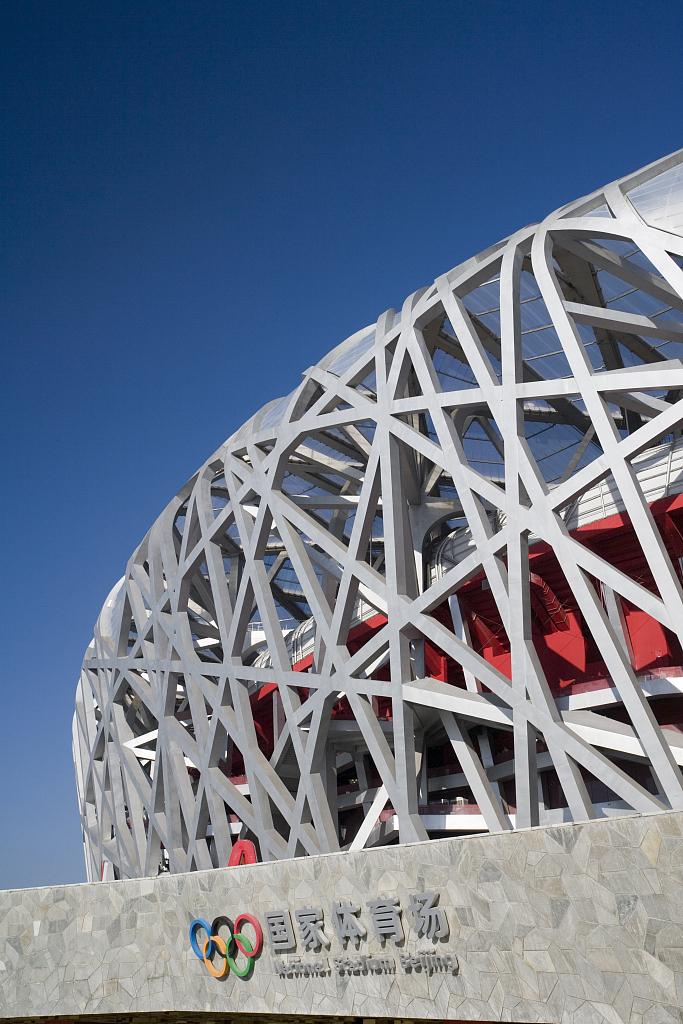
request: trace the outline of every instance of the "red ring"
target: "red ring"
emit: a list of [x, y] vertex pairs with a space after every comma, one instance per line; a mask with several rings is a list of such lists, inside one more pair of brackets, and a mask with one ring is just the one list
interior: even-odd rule
[[248, 921], [254, 929], [256, 934], [256, 943], [254, 949], [250, 952], [246, 951], [236, 933], [233, 935], [233, 939], [240, 950], [244, 955], [250, 958], [255, 956], [261, 951], [263, 938], [262, 931], [259, 923], [253, 915], [243, 913], [236, 918], [234, 924], [235, 933], [240, 931], [239, 924], [243, 921]]

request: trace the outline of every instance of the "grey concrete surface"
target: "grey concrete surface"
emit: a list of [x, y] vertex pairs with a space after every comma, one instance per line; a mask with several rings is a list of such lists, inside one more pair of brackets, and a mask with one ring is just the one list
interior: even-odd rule
[[[225, 1014], [379, 1017], [413, 1019], [564, 1022], [568, 1024], [679, 1024], [683, 1019], [683, 812], [670, 812], [341, 853], [154, 878], [0, 892], [0, 1015], [5, 1018], [169, 1011]], [[299, 944], [296, 953], [304, 963], [323, 962], [323, 971], [307, 977], [278, 974], [278, 960], [266, 942], [249, 978], [214, 979], [190, 949], [189, 928], [192, 919], [253, 913], [263, 924], [265, 911], [287, 908], [292, 914], [305, 906], [321, 907], [331, 946], [308, 954]], [[433, 950], [457, 957], [458, 972], [401, 967], [401, 958], [431, 946], [415, 934], [407, 908], [411, 893], [437, 891], [450, 928], [449, 938], [435, 941]], [[399, 897], [406, 944], [377, 943], [365, 903], [381, 895]], [[331, 922], [332, 902], [343, 898], [359, 906], [368, 937], [343, 952]], [[339, 971], [334, 966], [335, 956], [392, 958], [394, 970]]]

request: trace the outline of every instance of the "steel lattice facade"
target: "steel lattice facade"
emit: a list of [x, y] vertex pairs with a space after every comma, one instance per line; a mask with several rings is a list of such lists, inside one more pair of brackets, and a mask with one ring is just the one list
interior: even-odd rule
[[89, 877], [130, 877], [227, 865], [235, 838], [251, 839], [266, 860], [548, 823], [683, 807], [683, 442], [683, 156], [683, 150], [529, 226], [422, 288], [308, 369], [295, 392], [261, 410], [214, 454], [169, 504], [133, 556], [103, 610], [84, 660], [74, 722], [74, 754]]

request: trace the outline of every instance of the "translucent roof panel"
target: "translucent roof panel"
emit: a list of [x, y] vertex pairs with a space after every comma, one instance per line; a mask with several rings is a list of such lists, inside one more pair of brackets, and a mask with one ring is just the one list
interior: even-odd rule
[[[584, 348], [585, 352], [589, 359], [594, 372], [605, 371], [604, 358], [596, 339], [593, 328], [585, 324], [577, 323], [575, 326]], [[574, 404], [582, 404], [574, 400]]]
[[[571, 424], [559, 423], [547, 423], [528, 421], [525, 424], [525, 434], [531, 451], [545, 479], [549, 484], [558, 482], [583, 438], [582, 432]], [[590, 445], [579, 461], [577, 468], [589, 463], [595, 456], [595, 447]]]
[[650, 317], [655, 316], [671, 309], [671, 306], [659, 299], [635, 287], [631, 287], [621, 279], [615, 277], [608, 272], [599, 270], [598, 279], [607, 308], [611, 308]]
[[[501, 481], [504, 477], [504, 462], [500, 452], [487, 433], [483, 426], [478, 420], [474, 420], [467, 431], [463, 439], [463, 446], [470, 465], [485, 477]], [[502, 449], [502, 440], [498, 443]]]
[[457, 359], [438, 347], [434, 353], [433, 360], [439, 381], [444, 391], [455, 391], [473, 388], [478, 386], [475, 376], [469, 365]]
[[679, 164], [645, 182], [628, 193], [628, 198], [645, 222], [652, 226], [678, 234], [683, 233], [683, 164]]
[[267, 430], [277, 426], [281, 423], [285, 414], [291, 395], [291, 394], [281, 399], [266, 412], [260, 425], [260, 430]]
[[538, 373], [545, 378], [558, 378], [570, 375], [570, 368], [546, 305], [541, 296], [535, 277], [527, 271], [522, 271], [520, 285], [520, 321], [522, 340], [522, 357]]
[[605, 203], [583, 216], [589, 217], [608, 218], [612, 219], [614, 216], [609, 206]]
[[465, 296], [463, 300], [467, 309], [473, 314], [496, 336], [500, 337], [500, 277], [495, 277], [481, 285]]
[[602, 239], [592, 239], [593, 244], [611, 251], [632, 263], [648, 271], [656, 276], [661, 276], [656, 268], [632, 241], [628, 241], [620, 239]]
[[376, 329], [372, 329], [368, 334], [359, 339], [341, 352], [327, 368], [328, 371], [340, 377], [358, 361], [364, 355], [374, 346]]

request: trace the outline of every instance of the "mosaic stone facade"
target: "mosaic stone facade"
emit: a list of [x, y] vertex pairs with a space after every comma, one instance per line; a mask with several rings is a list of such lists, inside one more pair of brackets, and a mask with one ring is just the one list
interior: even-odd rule
[[[199, 1011], [212, 1018], [234, 1014], [418, 1019], [562, 1022], [568, 1024], [680, 1024], [683, 1018], [683, 812], [670, 812], [344, 853], [146, 879], [0, 892], [0, 1016], [10, 1018]], [[428, 946], [411, 931], [404, 912], [405, 947], [378, 946], [370, 926], [360, 952], [394, 958], [395, 973], [327, 971], [314, 977], [280, 977], [267, 944], [248, 978], [213, 979], [190, 949], [188, 931], [191, 920], [250, 912], [262, 919], [269, 909], [321, 906], [332, 942], [326, 961], [343, 952], [331, 926], [332, 901], [346, 898], [362, 907], [379, 894], [397, 896], [405, 909], [411, 893], [437, 890], [451, 929], [449, 938], [436, 943], [437, 950], [457, 956], [458, 973], [401, 969], [399, 956]]]

